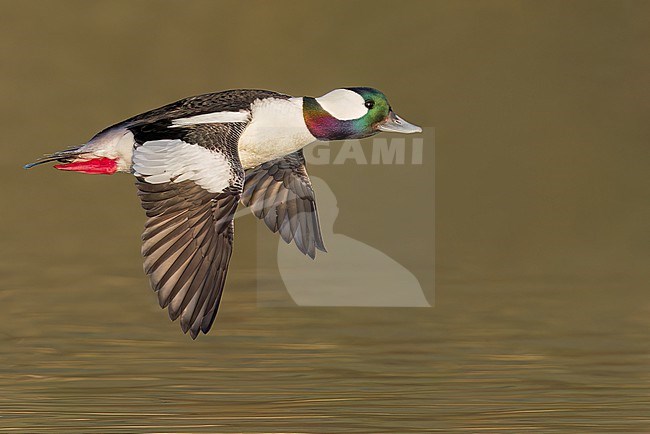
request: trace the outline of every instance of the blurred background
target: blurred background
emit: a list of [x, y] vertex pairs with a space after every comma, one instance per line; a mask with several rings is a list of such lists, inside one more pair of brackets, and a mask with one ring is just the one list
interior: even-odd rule
[[[627, 431], [650, 431], [649, 301], [650, 204], [649, 43], [648, 2], [574, 1], [245, 2], [225, 1], [2, 1], [0, 20], [0, 110], [3, 154], [0, 177], [5, 203], [0, 210], [0, 298], [3, 319], [0, 336], [0, 429], [27, 432], [286, 432]], [[333, 231], [364, 241], [407, 267], [418, 279], [432, 308], [345, 308], [265, 307], [256, 302], [259, 280], [278, 282], [277, 270], [258, 268], [256, 247], [262, 237], [272, 239], [251, 216], [238, 220], [236, 246], [220, 314], [211, 334], [191, 342], [158, 306], [141, 269], [140, 234], [144, 219], [130, 176], [96, 177], [57, 172], [47, 167], [26, 171], [21, 166], [43, 154], [84, 142], [102, 128], [138, 113], [190, 95], [234, 88], [263, 88], [295, 95], [320, 95], [338, 86], [368, 85], [382, 90], [401, 117], [435, 132], [435, 140], [425, 140], [424, 166], [314, 165], [308, 170], [328, 183], [340, 209]]]

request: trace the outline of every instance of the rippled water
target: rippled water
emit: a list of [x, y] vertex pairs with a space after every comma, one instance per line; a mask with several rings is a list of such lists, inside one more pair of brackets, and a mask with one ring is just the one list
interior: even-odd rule
[[[5, 318], [0, 341], [0, 430], [24, 432], [263, 432], [461, 432], [577, 432], [644, 432], [650, 424], [648, 411], [650, 391], [647, 330], [650, 324], [646, 293], [632, 288], [546, 284], [466, 282], [439, 286], [436, 308], [270, 308], [257, 306], [252, 279], [232, 278], [213, 334], [193, 342], [183, 336], [157, 307], [142, 278], [129, 273], [107, 276], [104, 266], [90, 272], [54, 264], [41, 270], [2, 270], [2, 302]], [[236, 266], [234, 276], [247, 274]]]
[[[26, 2], [4, 1], [0, 18], [0, 117], [2, 121], [0, 183], [0, 432], [159, 433], [230, 432], [564, 432], [650, 432], [650, 300], [648, 296], [648, 154], [647, 7], [633, 2], [371, 2], [324, 2], [299, 5], [287, 2]], [[288, 302], [274, 265], [273, 236], [249, 216], [237, 221], [235, 251], [222, 307], [212, 333], [191, 342], [159, 307], [142, 272], [139, 241], [144, 218], [129, 176], [96, 177], [57, 172], [48, 167], [25, 171], [20, 167], [43, 153], [80, 143], [108, 124], [187, 95], [228, 88], [261, 87], [296, 94], [319, 95], [334, 87], [361, 83], [383, 89], [401, 116], [436, 132], [436, 189], [420, 190], [432, 172], [432, 142], [424, 143], [424, 165], [312, 165], [309, 171], [329, 183], [340, 213], [331, 230], [341, 240], [360, 240], [408, 268], [422, 286], [432, 308], [357, 308], [297, 307]], [[432, 258], [434, 225], [436, 233], [435, 295]], [[352, 260], [336, 277], [357, 272]], [[268, 302], [268, 287], [281, 303]], [[326, 284], [313, 280], [312, 293]]]

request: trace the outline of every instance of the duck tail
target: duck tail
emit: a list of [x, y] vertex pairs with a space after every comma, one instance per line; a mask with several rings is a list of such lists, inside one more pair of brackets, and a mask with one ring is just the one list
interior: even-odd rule
[[85, 145], [78, 145], [80, 146], [75, 146], [62, 151], [55, 152], [51, 154], [47, 154], [40, 158], [34, 162], [24, 165], [24, 169], [29, 169], [35, 166], [40, 165], [46, 163], [58, 161], [59, 162], [67, 163], [86, 152], [80, 149]]

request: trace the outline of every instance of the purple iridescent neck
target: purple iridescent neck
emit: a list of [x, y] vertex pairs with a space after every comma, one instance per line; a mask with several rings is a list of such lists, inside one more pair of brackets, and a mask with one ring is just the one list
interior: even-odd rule
[[364, 117], [352, 120], [341, 120], [336, 118], [323, 109], [316, 99], [311, 97], [303, 97], [303, 115], [305, 123], [311, 134], [319, 140], [340, 140], [354, 138], [364, 138], [374, 133], [372, 131], [368, 131], [369, 127]]

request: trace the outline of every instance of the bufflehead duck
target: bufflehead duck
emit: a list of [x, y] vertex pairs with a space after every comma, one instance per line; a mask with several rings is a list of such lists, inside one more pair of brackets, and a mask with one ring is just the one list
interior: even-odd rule
[[405, 133], [421, 132], [421, 128], [406, 122], [393, 112], [384, 94], [367, 86], [336, 89], [320, 97], [296, 97], [265, 90], [231, 90], [190, 97], [138, 115], [103, 130], [85, 144], [43, 157], [25, 168], [57, 160], [56, 169], [92, 174], [132, 173], [135, 177], [138, 193], [147, 216], [143, 238], [144, 269], [163, 309], [167, 307], [171, 320], [180, 319], [181, 328], [195, 339], [200, 331], [207, 333], [214, 322], [224, 287], [233, 244], [233, 217], [239, 201], [246, 206], [274, 232], [279, 232], [286, 243], [293, 241], [301, 252], [314, 259], [316, 250], [325, 251], [319, 225], [314, 193], [306, 170], [302, 148], [317, 140], [325, 141], [368, 137], [382, 131]]

